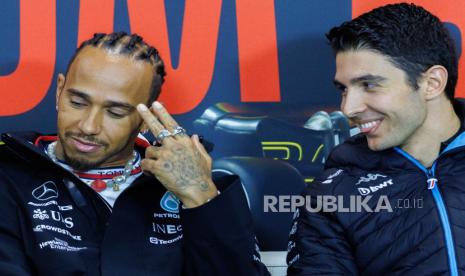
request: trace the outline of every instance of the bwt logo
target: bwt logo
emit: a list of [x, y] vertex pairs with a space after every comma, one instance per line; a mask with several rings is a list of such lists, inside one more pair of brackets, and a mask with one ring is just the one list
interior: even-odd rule
[[389, 186], [393, 185], [393, 181], [394, 180], [390, 179], [378, 185], [371, 186], [364, 188], [358, 188], [359, 193], [362, 195], [367, 195], [371, 193], [377, 192], [379, 190]]

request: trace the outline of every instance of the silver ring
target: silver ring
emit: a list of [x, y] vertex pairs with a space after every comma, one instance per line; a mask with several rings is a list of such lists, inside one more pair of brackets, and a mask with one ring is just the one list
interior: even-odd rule
[[164, 130], [161, 130], [159, 134], [156, 137], [156, 139], [160, 144], [163, 140], [164, 139], [168, 137], [173, 136], [173, 134], [167, 130], [166, 129], [162, 129]]
[[179, 135], [183, 136], [187, 134], [185, 133], [187, 133], [185, 129], [180, 126], [177, 126], [173, 128], [172, 136]]

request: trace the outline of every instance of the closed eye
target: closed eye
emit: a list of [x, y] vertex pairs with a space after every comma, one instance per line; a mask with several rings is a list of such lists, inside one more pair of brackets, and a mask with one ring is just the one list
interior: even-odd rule
[[85, 107], [87, 104], [87, 102], [80, 100], [72, 99], [71, 97], [70, 102], [71, 106], [78, 108]]
[[89, 103], [89, 96], [84, 93], [79, 91], [72, 88], [71, 88], [67, 90], [67, 96], [69, 100], [70, 105], [75, 108], [79, 108], [86, 107]]
[[107, 109], [108, 114], [112, 117], [118, 119], [120, 119], [128, 115], [128, 111], [126, 109], [116, 108], [109, 108], [111, 109]]

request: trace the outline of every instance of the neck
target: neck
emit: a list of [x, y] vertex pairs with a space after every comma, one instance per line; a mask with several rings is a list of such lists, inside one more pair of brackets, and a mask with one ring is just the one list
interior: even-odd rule
[[444, 97], [443, 97], [427, 102], [427, 115], [425, 121], [401, 148], [415, 158], [423, 165], [426, 167], [430, 167], [440, 154], [440, 149], [441, 143], [447, 140], [457, 133], [460, 127], [460, 120], [454, 110], [451, 102]]

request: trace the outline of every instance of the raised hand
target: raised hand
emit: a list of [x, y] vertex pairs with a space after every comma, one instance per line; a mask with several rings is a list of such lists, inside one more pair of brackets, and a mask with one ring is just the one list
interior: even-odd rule
[[202, 205], [214, 197], [217, 196], [218, 192], [212, 180], [211, 173], [212, 160], [200, 142], [197, 134], [190, 137], [186, 134], [184, 129], [180, 127], [163, 106], [158, 102], [154, 102], [150, 111], [144, 104], [138, 104], [137, 109], [146, 124], [161, 146], [151, 146], [146, 149], [145, 157], [141, 162], [141, 166], [144, 171], [153, 174], [167, 189], [175, 194], [181, 201], [185, 207], [190, 208]]

